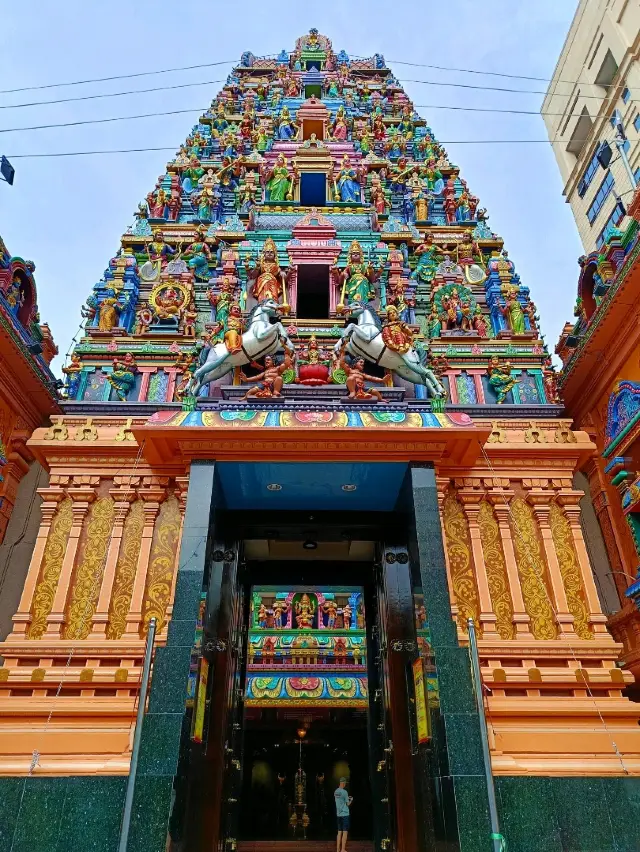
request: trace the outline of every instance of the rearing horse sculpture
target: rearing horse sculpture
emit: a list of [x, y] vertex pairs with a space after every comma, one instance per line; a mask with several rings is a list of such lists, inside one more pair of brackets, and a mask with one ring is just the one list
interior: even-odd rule
[[348, 308], [349, 313], [357, 320], [357, 324], [350, 324], [344, 331], [341, 339], [333, 349], [337, 357], [345, 346], [346, 351], [353, 356], [364, 358], [393, 372], [412, 383], [425, 386], [432, 397], [445, 398], [446, 390], [433, 371], [425, 365], [418, 350], [413, 346], [403, 355], [389, 348], [383, 340], [381, 323], [373, 309], [361, 302], [353, 302]]
[[230, 352], [224, 342], [219, 342], [209, 350], [205, 363], [195, 370], [190, 391], [196, 397], [203, 386], [224, 376], [236, 367], [245, 365], [274, 353], [282, 346], [292, 351], [293, 346], [281, 322], [272, 323], [271, 319], [276, 317], [284, 308], [273, 299], [265, 299], [253, 308], [247, 319], [247, 330], [243, 332], [241, 348], [235, 352]]

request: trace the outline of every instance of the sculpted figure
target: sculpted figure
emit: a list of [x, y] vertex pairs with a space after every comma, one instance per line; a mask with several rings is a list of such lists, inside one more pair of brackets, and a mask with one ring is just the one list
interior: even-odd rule
[[487, 372], [489, 376], [489, 383], [496, 393], [498, 405], [504, 403], [506, 396], [518, 382], [511, 374], [512, 365], [508, 361], [503, 363], [498, 356], [493, 356], [490, 360]]
[[251, 294], [260, 302], [266, 299], [271, 299], [278, 302], [283, 292], [283, 284], [285, 280], [285, 274], [280, 267], [278, 262], [276, 245], [272, 238], [268, 238], [265, 242], [262, 252], [255, 266], [251, 266], [249, 259], [245, 261], [248, 279], [256, 279], [251, 289]]
[[384, 403], [385, 401], [380, 391], [373, 388], [365, 388], [365, 380], [377, 384], [384, 384], [384, 380], [374, 376], [369, 375], [364, 372], [365, 366], [364, 359], [360, 358], [356, 359], [352, 366], [346, 362], [344, 346], [339, 361], [339, 366], [347, 375], [346, 385], [349, 392], [347, 399], [352, 400], [365, 400], [374, 399], [378, 402]]
[[248, 377], [241, 372], [240, 379], [243, 383], [250, 382], [258, 382], [255, 386], [249, 389], [242, 399], [245, 400], [251, 397], [263, 398], [278, 397], [282, 396], [281, 392], [283, 384], [283, 373], [287, 370], [292, 368], [294, 359], [292, 353], [287, 352], [282, 364], [277, 366], [272, 356], [266, 356], [264, 360], [264, 370], [255, 377]]
[[135, 383], [135, 375], [138, 370], [137, 365], [132, 353], [127, 353], [124, 357], [116, 356], [113, 361], [113, 370], [107, 377], [107, 381], [111, 384], [115, 391], [117, 396], [120, 401], [126, 401], [129, 392]]
[[379, 271], [374, 269], [370, 263], [364, 261], [362, 249], [358, 241], [354, 240], [349, 249], [347, 266], [342, 270], [341, 275], [343, 282], [343, 297], [340, 304], [344, 304], [345, 296], [350, 302], [361, 302], [366, 303], [375, 298], [374, 281], [378, 278]]
[[403, 354], [409, 351], [413, 345], [414, 336], [413, 332], [407, 324], [400, 319], [398, 308], [394, 305], [389, 305], [386, 310], [387, 316], [387, 320], [383, 326], [382, 335], [384, 341], [388, 348], [398, 353]]
[[526, 332], [525, 323], [525, 316], [517, 296], [519, 290], [515, 287], [502, 287], [505, 305], [500, 307], [501, 312], [507, 319], [513, 334], [523, 334]]
[[65, 390], [67, 399], [75, 399], [79, 388], [82, 368], [79, 355], [73, 352], [69, 365], [62, 367], [62, 371], [65, 375]]

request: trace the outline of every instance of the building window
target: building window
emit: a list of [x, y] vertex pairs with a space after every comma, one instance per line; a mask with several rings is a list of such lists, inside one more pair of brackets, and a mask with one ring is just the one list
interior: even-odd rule
[[608, 171], [597, 192], [587, 212], [587, 216], [590, 223], [593, 224], [604, 204], [614, 185], [614, 180], [610, 171]]
[[599, 144], [590, 162], [586, 168], [582, 178], [578, 186], [578, 193], [581, 198], [585, 195], [586, 191], [598, 170], [600, 165], [597, 156], [600, 146]]
[[630, 91], [626, 86], [622, 94], [622, 100], [624, 104], [627, 104], [629, 100], [631, 95]]
[[634, 122], [634, 127], [637, 132], [640, 133], [640, 114], [638, 114], [635, 119]]
[[610, 227], [616, 227], [624, 217], [624, 214], [621, 209], [619, 204], [617, 204], [601, 231], [596, 240], [596, 246], [599, 250], [604, 243], [606, 234]]

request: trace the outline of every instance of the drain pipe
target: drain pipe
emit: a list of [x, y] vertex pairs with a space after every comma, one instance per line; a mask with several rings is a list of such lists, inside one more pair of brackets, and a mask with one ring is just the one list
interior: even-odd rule
[[144, 658], [141, 687], [139, 694], [136, 722], [134, 733], [132, 753], [123, 814], [118, 852], [127, 852], [131, 815], [135, 786], [143, 724], [150, 676], [152, 654], [156, 630], [156, 618], [152, 617], [149, 622]]
[[491, 766], [487, 724], [484, 706], [483, 689], [474, 619], [469, 617], [467, 621], [469, 641], [469, 652], [479, 718], [483, 755], [491, 825], [491, 837], [494, 852], [504, 852], [506, 848], [506, 843], [500, 831], [499, 821], [493, 775]]

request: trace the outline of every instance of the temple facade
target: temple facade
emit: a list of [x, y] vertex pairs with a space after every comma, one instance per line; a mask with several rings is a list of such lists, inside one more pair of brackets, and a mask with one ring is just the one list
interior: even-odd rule
[[640, 707], [626, 696], [634, 674], [619, 664], [624, 637], [609, 632], [596, 580], [616, 567], [593, 557], [581, 521], [585, 495], [575, 477], [599, 451], [592, 434], [566, 416], [534, 303], [484, 208], [380, 55], [355, 60], [313, 29], [275, 59], [245, 54], [144, 201], [84, 306], [85, 332], [66, 366], [61, 411], [32, 433], [26, 448], [50, 475], [41, 495], [41, 523], [11, 631], [0, 647], [0, 780], [3, 848], [49, 850], [40, 831], [45, 823], [72, 848], [113, 851], [119, 838], [146, 635], [152, 617], [158, 629], [148, 708], [144, 719], [128, 850], [255, 850], [296, 841], [335, 844], [334, 786], [346, 776], [353, 794], [353, 849], [374, 850], [490, 849], [493, 841], [479, 717], [469, 663], [468, 619], [478, 631], [483, 700], [501, 829], [511, 851], [632, 849], [637, 829], [625, 818], [640, 790]]

